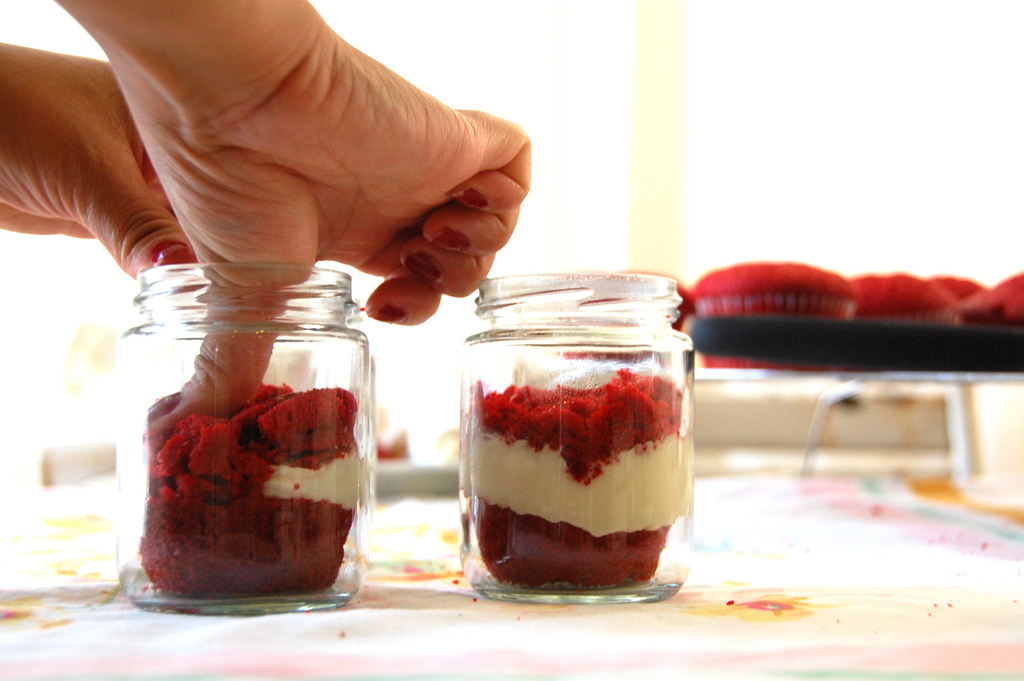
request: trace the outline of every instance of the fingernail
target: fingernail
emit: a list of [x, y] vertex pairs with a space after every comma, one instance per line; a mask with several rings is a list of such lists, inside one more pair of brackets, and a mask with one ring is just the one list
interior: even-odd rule
[[368, 311], [368, 315], [372, 318], [385, 323], [400, 323], [404, 321], [408, 318], [408, 311], [398, 306], [388, 303]]
[[453, 196], [455, 200], [469, 207], [477, 209], [484, 209], [488, 207], [489, 203], [488, 199], [480, 192], [473, 188], [467, 188], [457, 195]]
[[188, 245], [181, 242], [163, 242], [153, 249], [151, 257], [151, 264], [154, 266], [160, 266], [178, 264], [190, 264], [196, 262], [196, 256], [192, 250]]
[[414, 252], [405, 256], [402, 260], [402, 264], [409, 270], [418, 277], [429, 283], [438, 283], [441, 279], [442, 273], [440, 267], [432, 257], [422, 252]]
[[431, 243], [442, 248], [457, 251], [464, 252], [469, 250], [471, 244], [467, 236], [450, 228], [446, 227], [435, 237], [431, 241]]

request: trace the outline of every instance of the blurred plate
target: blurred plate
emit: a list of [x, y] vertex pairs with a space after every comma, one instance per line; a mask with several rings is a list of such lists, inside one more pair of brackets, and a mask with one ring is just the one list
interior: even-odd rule
[[1024, 372], [1024, 329], [967, 325], [963, 326], [880, 320], [839, 320], [813, 317], [760, 315], [755, 316], [695, 318], [688, 332], [699, 352], [712, 356], [731, 357], [797, 366], [878, 371], [965, 372]]

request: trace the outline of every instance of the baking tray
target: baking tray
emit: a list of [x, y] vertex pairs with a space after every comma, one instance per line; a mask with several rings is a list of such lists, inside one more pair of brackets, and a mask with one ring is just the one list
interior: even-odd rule
[[841, 320], [800, 316], [760, 315], [756, 316], [703, 317], [693, 320], [688, 331], [698, 352], [708, 355], [737, 358], [796, 366], [873, 371], [895, 371], [997, 373], [1024, 373], [1024, 328], [996, 327], [881, 320]]

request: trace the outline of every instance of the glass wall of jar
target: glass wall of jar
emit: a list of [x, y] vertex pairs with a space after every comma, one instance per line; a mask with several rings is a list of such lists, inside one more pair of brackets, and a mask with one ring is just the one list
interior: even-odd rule
[[117, 559], [120, 581], [130, 601], [145, 609], [208, 614], [255, 614], [332, 608], [344, 605], [359, 588], [365, 575], [371, 499], [370, 478], [376, 454], [372, 432], [374, 409], [368, 345], [365, 335], [350, 324], [358, 313], [347, 274], [329, 269], [267, 264], [208, 264], [158, 267], [141, 272], [136, 306], [143, 320], [122, 336], [117, 353], [123, 420], [117, 448], [119, 503]]
[[461, 557], [467, 579], [480, 594], [497, 599], [542, 602], [627, 602], [665, 599], [678, 591], [689, 573], [692, 550], [692, 428], [693, 346], [687, 336], [671, 329], [681, 303], [675, 281], [667, 278], [624, 274], [558, 274], [491, 279], [481, 283], [476, 312], [487, 328], [466, 340], [463, 372], [460, 473]]

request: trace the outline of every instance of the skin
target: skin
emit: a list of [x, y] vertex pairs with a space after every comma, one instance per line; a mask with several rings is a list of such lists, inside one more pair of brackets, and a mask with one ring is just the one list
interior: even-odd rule
[[94, 37], [107, 54], [167, 198], [198, 258], [205, 261], [274, 261], [309, 265], [320, 259], [336, 260], [385, 279], [366, 301], [367, 315], [385, 321], [417, 325], [435, 312], [442, 295], [469, 296], [490, 269], [495, 253], [509, 241], [529, 186], [530, 144], [520, 127], [484, 113], [452, 110], [344, 42], [304, 0], [200, 0], [166, 1], [64, 0], [60, 2]]
[[154, 171], [109, 66], [104, 62], [0, 44], [0, 141], [0, 228], [28, 234], [61, 234], [74, 237], [99, 239], [126, 273], [133, 274], [162, 260], [161, 252], [186, 261], [194, 259]]
[[[0, 45], [0, 190], [0, 227], [23, 232], [98, 238], [131, 276], [152, 265], [181, 262], [277, 262], [310, 266], [319, 260], [335, 260], [384, 279], [366, 301], [366, 315], [384, 322], [419, 325], [436, 311], [442, 295], [465, 296], [473, 293], [512, 234], [530, 181], [530, 142], [522, 128], [486, 113], [451, 109], [344, 42], [305, 0], [60, 0], [60, 4], [88, 30], [106, 52], [108, 63]], [[236, 335], [205, 339], [192, 376], [179, 395], [154, 409], [154, 421], [171, 424], [186, 413], [231, 414], [256, 391], [273, 346], [265, 339]]]

